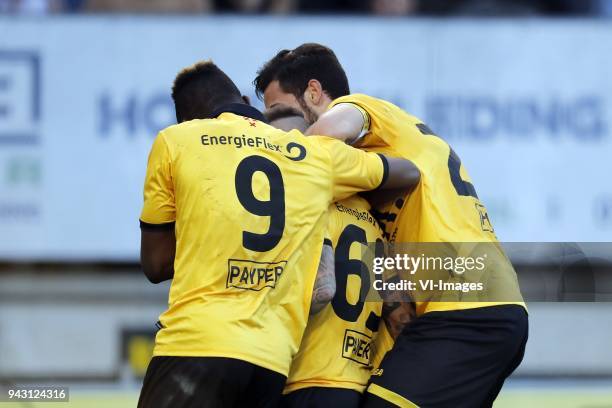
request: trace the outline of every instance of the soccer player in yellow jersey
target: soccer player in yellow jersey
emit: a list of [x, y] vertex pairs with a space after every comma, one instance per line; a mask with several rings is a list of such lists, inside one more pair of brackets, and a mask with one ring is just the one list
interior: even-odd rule
[[[418, 167], [422, 178], [415, 188], [390, 200], [377, 193], [372, 201], [385, 225], [387, 237], [392, 243], [440, 243], [456, 253], [469, 246], [461, 243], [488, 243], [487, 249], [495, 260], [495, 268], [487, 270], [486, 281], [489, 298], [478, 301], [461, 301], [457, 293], [442, 292], [438, 298], [429, 298], [417, 289], [410, 294], [416, 300], [417, 318], [407, 325], [372, 377], [366, 393], [365, 406], [479, 407], [491, 406], [506, 379], [522, 361], [527, 336], [527, 316], [515, 272], [496, 239], [488, 214], [459, 158], [445, 141], [438, 137], [422, 122], [391, 103], [365, 95], [350, 94], [347, 76], [332, 50], [319, 44], [304, 44], [292, 50], [282, 50], [261, 68], [254, 82], [258, 95], [262, 95], [267, 109], [282, 104], [300, 109], [311, 124], [307, 134], [323, 134], [334, 137], [361, 149], [409, 159]], [[453, 268], [444, 271], [449, 278], [466, 279], [474, 275], [459, 277], [460, 273]]]
[[261, 113], [247, 104], [230, 78], [211, 62], [202, 62], [181, 71], [176, 78], [172, 90], [178, 124], [162, 130], [154, 141], [148, 160], [141, 217], [141, 260], [144, 272], [153, 283], [172, 279], [167, 310], [161, 316], [153, 357], [146, 373], [138, 407], [273, 407], [280, 397], [292, 359], [300, 343], [310, 311], [317, 311], [333, 292], [324, 287], [330, 283], [316, 275], [322, 252], [329, 204], [364, 190], [412, 185], [419, 179], [410, 161], [360, 151], [328, 137], [306, 137], [298, 131], [285, 132], [267, 125]]
[[[380, 323], [382, 302], [364, 301], [370, 286], [370, 276], [362, 270], [366, 265], [360, 261], [361, 252], [368, 243], [383, 243], [381, 227], [369, 211], [371, 205], [365, 200], [357, 195], [330, 205], [327, 233], [335, 252], [335, 272], [337, 289], [331, 303], [310, 318], [298, 352], [293, 361], [285, 387], [281, 406], [285, 408], [332, 406], [347, 408], [358, 407], [364, 390], [370, 377], [371, 365], [374, 355], [382, 355], [386, 350], [380, 349], [386, 346], [389, 350], [393, 342], [387, 337], [382, 337], [388, 344], [379, 344], [377, 333], [380, 328], [384, 333], [385, 325]], [[295, 129], [305, 131], [308, 125], [301, 112], [291, 107], [280, 106], [264, 113], [270, 125], [287, 131]]]

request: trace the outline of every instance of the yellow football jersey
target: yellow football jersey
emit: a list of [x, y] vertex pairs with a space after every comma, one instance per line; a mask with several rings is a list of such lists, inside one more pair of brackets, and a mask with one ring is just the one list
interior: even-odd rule
[[335, 99], [329, 107], [343, 103], [349, 103], [357, 107], [363, 114], [366, 128], [359, 139], [354, 142], [353, 146], [367, 150], [410, 159], [421, 171], [421, 182], [406, 199], [390, 200], [384, 208], [377, 208], [384, 222], [386, 235], [390, 243], [432, 242], [459, 243], [473, 243], [490, 242], [498, 260], [489, 280], [488, 290], [493, 293], [503, 293], [503, 297], [512, 300], [507, 302], [417, 302], [417, 314], [433, 311], [464, 309], [510, 303], [523, 304], [515, 271], [499, 245], [485, 207], [479, 200], [474, 187], [465, 168], [459, 158], [448, 144], [429, 129], [422, 121], [389, 102], [361, 94], [353, 94]]
[[369, 212], [370, 204], [361, 197], [354, 196], [346, 200], [332, 204], [329, 211], [328, 233], [334, 247], [337, 287], [335, 295], [331, 303], [318, 313], [310, 318], [298, 352], [292, 364], [284, 392], [288, 393], [300, 389], [311, 387], [328, 387], [352, 389], [362, 393], [370, 376], [373, 339], [379, 326], [382, 302], [362, 301], [371, 286], [369, 274], [359, 274], [364, 265], [360, 260], [365, 244], [382, 241], [382, 231], [374, 218]]
[[174, 227], [176, 235], [176, 253], [168, 309], [159, 317], [162, 327], [156, 337], [154, 356], [213, 356], [239, 359], [287, 375], [291, 361], [300, 343], [307, 321], [313, 287], [327, 223], [328, 206], [359, 191], [373, 189], [380, 185], [386, 176], [386, 161], [377, 154], [363, 152], [327, 137], [305, 137], [299, 131], [284, 132], [252, 118], [261, 115], [256, 109], [237, 104], [214, 119], [194, 120], [168, 127], [159, 133], [150, 152], [145, 183], [141, 224], [143, 228]]

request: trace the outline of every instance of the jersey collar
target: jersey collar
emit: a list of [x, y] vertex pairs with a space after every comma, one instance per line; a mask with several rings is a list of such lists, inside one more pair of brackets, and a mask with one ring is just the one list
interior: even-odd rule
[[212, 113], [212, 117], [217, 117], [223, 113], [227, 112], [242, 116], [245, 116], [259, 121], [266, 122], [264, 115], [260, 111], [253, 107], [249, 105], [240, 103], [232, 103], [221, 106]]

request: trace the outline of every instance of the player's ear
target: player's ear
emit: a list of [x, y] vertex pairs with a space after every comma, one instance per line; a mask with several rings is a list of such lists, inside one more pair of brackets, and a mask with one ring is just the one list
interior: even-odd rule
[[316, 106], [322, 101], [323, 91], [321, 83], [315, 79], [310, 79], [306, 89], [304, 95], [305, 100], [309, 103]]
[[242, 98], [244, 102], [248, 105], [251, 105], [251, 102], [249, 97], [245, 95], [242, 95]]

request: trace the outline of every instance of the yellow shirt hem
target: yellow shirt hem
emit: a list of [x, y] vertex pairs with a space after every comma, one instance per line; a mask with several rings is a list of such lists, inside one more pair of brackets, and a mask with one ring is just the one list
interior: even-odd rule
[[525, 302], [417, 302], [417, 314], [419, 315], [430, 312], [437, 311], [444, 311], [463, 310], [503, 305], [518, 305], [523, 307], [528, 312]]
[[360, 393], [364, 392], [366, 384], [362, 384], [351, 382], [347, 382], [328, 380], [323, 380], [317, 381], [314, 380], [310, 381], [301, 381], [292, 383], [286, 385], [283, 391], [283, 394], [287, 394], [297, 390], [314, 387], [333, 388], [337, 388], [348, 389], [356, 391]]

